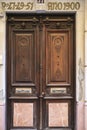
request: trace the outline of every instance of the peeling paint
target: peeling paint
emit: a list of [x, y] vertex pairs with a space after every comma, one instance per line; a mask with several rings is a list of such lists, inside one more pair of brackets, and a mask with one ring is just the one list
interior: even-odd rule
[[1, 101], [4, 97], [3, 96], [3, 89], [1, 89], [0, 92], [0, 99]]
[[81, 58], [79, 60], [79, 65], [78, 63], [79, 67], [78, 74], [79, 86], [79, 101], [81, 101], [83, 97], [83, 87], [84, 75], [84, 69]]

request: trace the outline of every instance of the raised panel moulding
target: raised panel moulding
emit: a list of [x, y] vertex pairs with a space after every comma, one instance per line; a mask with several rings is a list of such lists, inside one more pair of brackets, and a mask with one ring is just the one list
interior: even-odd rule
[[[35, 80], [34, 82], [35, 78], [35, 65], [34, 67], [35, 63], [35, 49], [33, 49], [34, 47], [33, 34], [34, 36], [33, 32], [29, 32], [29, 33], [28, 35], [26, 31], [26, 33], [16, 32], [17, 33], [13, 33], [12, 39], [15, 35], [15, 39], [16, 40], [12, 41], [13, 45], [13, 48], [12, 48], [14, 52], [13, 56], [12, 71], [14, 73], [11, 73], [12, 76], [10, 77], [13, 77], [12, 82], [14, 84], [20, 83], [21, 85], [21, 81], [23, 83], [33, 83], [34, 85]], [[24, 28], [24, 23], [23, 26]]]
[[33, 103], [14, 103], [14, 108], [13, 121], [13, 126], [16, 127], [33, 127]]
[[[31, 68], [30, 57], [31, 59], [30, 55], [31, 51], [30, 50], [32, 49], [31, 46], [32, 43], [31, 43], [30, 39], [32, 39], [32, 35], [24, 34], [16, 34], [16, 81], [27, 81], [31, 80], [31, 70], [30, 72]], [[19, 68], [19, 72], [18, 70]]]
[[49, 111], [49, 122], [48, 123], [49, 127], [67, 127], [68, 125], [68, 103], [49, 103], [48, 109]]
[[69, 31], [58, 31], [56, 30], [54, 34], [54, 31], [47, 32], [48, 34], [48, 38], [49, 40], [47, 44], [48, 44], [47, 47], [47, 53], [49, 61], [50, 62], [46, 61], [47, 63], [47, 69], [48, 67], [47, 74], [47, 83], [50, 84], [54, 83], [55, 82], [57, 84], [62, 83], [62, 82], [66, 84], [70, 84], [71, 79], [70, 76], [71, 71], [70, 64], [71, 60], [70, 62], [70, 54], [69, 49], [71, 49], [70, 44], [71, 41], [67, 40], [70, 38], [69, 33]]

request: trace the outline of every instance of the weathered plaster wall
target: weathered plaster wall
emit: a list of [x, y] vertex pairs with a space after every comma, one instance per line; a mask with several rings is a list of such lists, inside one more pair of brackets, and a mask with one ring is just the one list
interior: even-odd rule
[[[6, 17], [1, 18], [0, 16], [0, 59], [1, 57], [0, 62], [0, 130], [5, 130], [5, 19], [4, 18]], [[1, 11], [1, 7], [0, 9]]]
[[85, 113], [84, 111], [85, 115], [85, 130], [87, 130], [87, 0], [85, 0], [85, 33], [84, 31], [85, 35]]

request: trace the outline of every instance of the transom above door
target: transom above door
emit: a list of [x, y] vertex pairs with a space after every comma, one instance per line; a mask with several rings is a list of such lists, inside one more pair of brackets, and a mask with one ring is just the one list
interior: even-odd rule
[[74, 115], [75, 111], [74, 107], [75, 97], [75, 58], [74, 60], [75, 50], [74, 36], [75, 34], [74, 29], [74, 25], [75, 21], [74, 14], [15, 14], [7, 13], [7, 41], [6, 45], [7, 53], [7, 130], [65, 130], [74, 130], [75, 119]]

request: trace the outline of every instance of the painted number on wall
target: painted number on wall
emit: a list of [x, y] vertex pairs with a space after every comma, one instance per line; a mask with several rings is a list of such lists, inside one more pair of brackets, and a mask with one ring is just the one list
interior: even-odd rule
[[3, 9], [14, 10], [24, 10], [22, 9], [28, 10], [32, 10], [33, 8], [33, 3], [31, 2], [26, 3], [22, 2], [12, 2], [6, 3], [8, 2], [2, 2], [2, 7]]
[[79, 10], [80, 8], [80, 3], [78, 2], [63, 2], [65, 3], [59, 2], [49, 2], [47, 6], [48, 6], [48, 10]]

